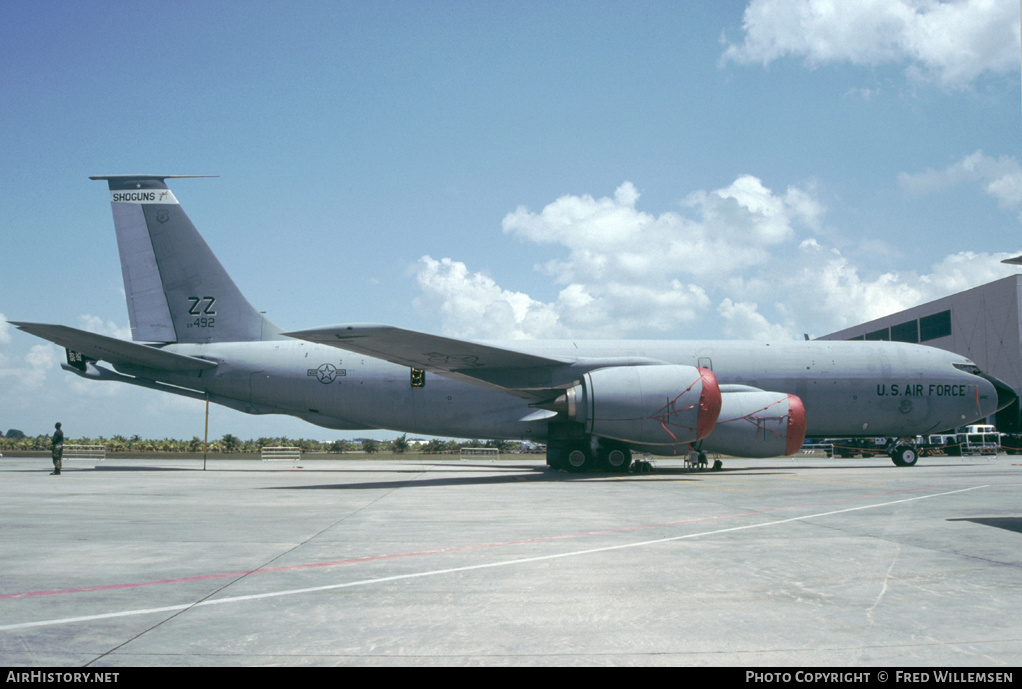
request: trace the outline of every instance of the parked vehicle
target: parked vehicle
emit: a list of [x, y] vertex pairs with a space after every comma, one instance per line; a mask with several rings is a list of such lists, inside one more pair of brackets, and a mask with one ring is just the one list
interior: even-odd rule
[[983, 424], [974, 424], [957, 429], [956, 433], [951, 436], [947, 445], [946, 454], [953, 456], [982, 455], [997, 455], [1001, 449], [1001, 436], [993, 425]]
[[1004, 452], [1009, 455], [1022, 454], [1022, 434], [1001, 434], [1001, 445]]

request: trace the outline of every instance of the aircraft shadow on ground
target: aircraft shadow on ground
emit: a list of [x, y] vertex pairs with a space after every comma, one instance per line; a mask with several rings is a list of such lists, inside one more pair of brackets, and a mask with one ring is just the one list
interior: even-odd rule
[[[439, 467], [461, 472], [476, 470], [492, 474], [484, 476], [440, 476], [409, 480], [396, 477], [392, 480], [364, 481], [297, 486], [280, 486], [267, 489], [274, 490], [305, 490], [314, 489], [355, 490], [406, 487], [425, 487], [471, 485], [495, 485], [522, 482], [570, 482], [581, 483], [612, 480], [635, 482], [663, 480], [666, 476], [675, 481], [701, 482], [715, 478], [740, 476], [759, 477], [790, 475], [795, 469], [807, 469], [815, 471], [868, 469], [887, 471], [900, 471], [943, 468], [947, 465], [917, 465], [910, 468], [902, 468], [881, 462], [861, 465], [837, 465], [736, 467], [717, 470], [693, 470], [683, 467], [657, 466], [650, 472], [620, 474], [600, 472], [576, 474], [564, 471], [555, 471], [536, 465], [450, 464], [434, 463], [419, 466]], [[422, 469], [406, 467], [380, 467], [367, 470], [351, 469], [359, 473], [386, 474], [423, 474]], [[332, 473], [349, 471], [329, 469], [321, 471]], [[515, 472], [492, 476], [494, 471]]]
[[974, 517], [970, 518], [954, 518], [946, 520], [948, 521], [965, 521], [1007, 530], [1022, 534], [1022, 517], [999, 517], [979, 518]]
[[[314, 464], [281, 468], [277, 471], [332, 475], [353, 473], [385, 476], [389, 479], [294, 486], [280, 486], [264, 488], [271, 490], [307, 490], [311, 489], [358, 490], [403, 487], [425, 487], [471, 485], [495, 485], [526, 482], [568, 482], [581, 483], [612, 480], [635, 482], [663, 480], [666, 476], [675, 481], [700, 482], [726, 476], [764, 477], [790, 474], [795, 469], [818, 471], [837, 470], [909, 470], [882, 463], [837, 465], [732, 467], [725, 466], [719, 470], [694, 470], [679, 466], [655, 466], [652, 471], [622, 474], [605, 472], [575, 474], [565, 471], [555, 471], [533, 464], [436, 463], [387, 467], [361, 468], [354, 464], [350, 467], [317, 468]], [[112, 472], [154, 472], [263, 473], [264, 469], [235, 468], [220, 466], [204, 469], [200, 466], [148, 466], [144, 464], [98, 464], [92, 467], [65, 467], [65, 472], [98, 470]], [[442, 476], [434, 473], [438, 468], [460, 473], [476, 471], [483, 475]], [[910, 470], [941, 468], [947, 466], [918, 464]], [[12, 471], [35, 473], [44, 469], [17, 468]], [[401, 475], [424, 476], [420, 478], [405, 478]]]
[[[618, 474], [600, 472], [577, 474], [564, 471], [554, 471], [544, 467], [522, 466], [496, 468], [492, 465], [439, 465], [460, 471], [475, 469], [491, 472], [498, 468], [516, 472], [501, 475], [455, 476], [430, 476], [418, 479], [395, 478], [391, 480], [365, 481], [297, 486], [283, 486], [266, 488], [270, 490], [359, 490], [404, 487], [414, 488], [419, 487], [478, 485], [495, 485], [528, 482], [569, 482], [580, 483], [613, 480], [633, 482], [663, 480], [663, 476], [670, 476], [672, 480], [698, 482], [722, 475], [752, 475], [763, 476], [789, 473], [785, 472], [739, 469], [696, 472], [682, 468], [657, 469], [651, 472]], [[367, 473], [402, 474], [423, 472], [406, 469], [378, 469]]]

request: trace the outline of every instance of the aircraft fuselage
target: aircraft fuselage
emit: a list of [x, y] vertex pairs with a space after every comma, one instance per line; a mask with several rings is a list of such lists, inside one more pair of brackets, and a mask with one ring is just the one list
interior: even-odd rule
[[[997, 393], [990, 381], [953, 365], [968, 360], [945, 351], [919, 345], [828, 341], [761, 343], [726, 341], [638, 341], [592, 342], [517, 341], [499, 343], [506, 348], [551, 357], [632, 358], [703, 367], [714, 371], [723, 392], [752, 388], [798, 395], [806, 407], [807, 436], [915, 436], [966, 424], [993, 414], [997, 406]], [[247, 412], [291, 414], [324, 426], [342, 429], [383, 428], [419, 434], [513, 439], [546, 440], [547, 424], [521, 420], [535, 410], [523, 399], [427, 372], [422, 387], [412, 387], [410, 368], [311, 342], [276, 340], [250, 343], [169, 345], [166, 350], [218, 362], [216, 369], [200, 374], [159, 374], [160, 381], [209, 393], [212, 399]]]

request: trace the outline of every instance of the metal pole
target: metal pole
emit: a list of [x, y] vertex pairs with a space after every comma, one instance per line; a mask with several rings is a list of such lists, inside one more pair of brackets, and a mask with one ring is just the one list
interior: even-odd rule
[[205, 418], [205, 426], [203, 446], [203, 470], [206, 471], [206, 459], [208, 439], [209, 404], [209, 392], [206, 393]]

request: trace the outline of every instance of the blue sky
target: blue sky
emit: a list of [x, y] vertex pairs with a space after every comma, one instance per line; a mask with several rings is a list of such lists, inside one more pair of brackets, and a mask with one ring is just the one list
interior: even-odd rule
[[[1022, 194], [1019, 5], [1005, 0], [867, 0], [835, 4], [812, 0], [700, 2], [308, 2], [8, 2], [0, 3], [0, 120], [3, 262], [0, 278], [0, 319], [61, 323], [130, 339], [107, 190], [88, 175], [121, 173], [216, 174], [218, 179], [175, 180], [174, 193], [250, 301], [286, 330], [344, 322], [381, 322], [462, 337], [690, 338], [779, 339], [820, 335], [1013, 273], [1000, 259], [1021, 253]], [[121, 385], [88, 383], [59, 370], [61, 350], [0, 323], [0, 428], [42, 434], [59, 418], [70, 435], [202, 436], [202, 404]], [[334, 438], [339, 434], [284, 417], [252, 417], [216, 408], [210, 435]]]

